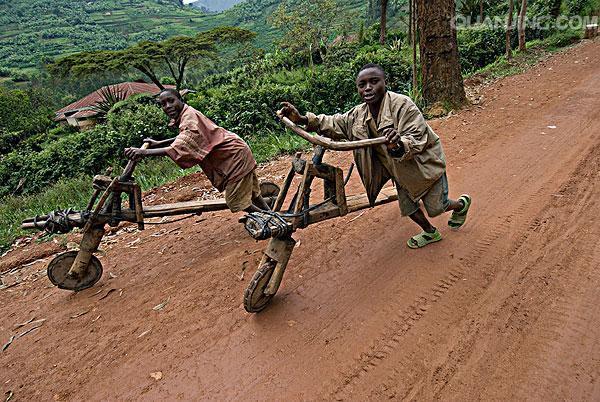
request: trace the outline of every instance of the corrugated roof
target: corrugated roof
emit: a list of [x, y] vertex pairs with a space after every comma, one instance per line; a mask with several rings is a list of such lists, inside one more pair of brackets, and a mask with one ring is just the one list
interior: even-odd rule
[[[56, 112], [55, 120], [58, 121], [66, 119], [65, 113], [76, 118], [90, 117], [95, 115], [98, 113], [90, 109], [103, 99], [102, 90], [107, 87], [103, 87], [74, 102], [64, 107]], [[155, 95], [159, 93], [160, 89], [154, 84], [135, 82], [124, 82], [107, 86], [114, 92], [119, 92], [125, 95], [126, 98], [133, 95], [145, 93]], [[165, 85], [165, 88], [176, 88], [172, 85]]]

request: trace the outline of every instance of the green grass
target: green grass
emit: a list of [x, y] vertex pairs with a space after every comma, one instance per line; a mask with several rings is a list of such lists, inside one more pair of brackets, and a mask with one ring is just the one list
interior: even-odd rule
[[310, 144], [306, 141], [298, 136], [286, 131], [285, 133], [279, 134], [272, 133], [258, 138], [252, 139], [248, 141], [256, 160], [260, 163], [265, 162], [271, 159], [275, 156], [283, 154], [292, 154], [299, 150], [310, 149]]

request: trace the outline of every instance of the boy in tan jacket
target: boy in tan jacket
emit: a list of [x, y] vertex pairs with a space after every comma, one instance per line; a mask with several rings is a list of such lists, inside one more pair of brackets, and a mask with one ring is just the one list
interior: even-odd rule
[[360, 69], [356, 81], [357, 89], [364, 103], [343, 114], [337, 114], [332, 116], [309, 113], [301, 115], [293, 104], [284, 102], [282, 113], [295, 123], [305, 125], [307, 129], [336, 140], [356, 140], [386, 136], [388, 144], [353, 151], [357, 167], [371, 203], [373, 204], [384, 184], [391, 178], [396, 183], [402, 216], [408, 216], [422, 228], [423, 232], [408, 239], [407, 245], [412, 248], [420, 248], [443, 239], [440, 233], [428, 220], [419, 205], [420, 200], [431, 218], [446, 212], [453, 211], [447, 225], [456, 230], [465, 223], [471, 203], [471, 196], [464, 194], [457, 200], [448, 199], [448, 184], [446, 176], [446, 162], [440, 139], [427, 124], [421, 112], [409, 97], [385, 90], [385, 71], [379, 65], [369, 64]]

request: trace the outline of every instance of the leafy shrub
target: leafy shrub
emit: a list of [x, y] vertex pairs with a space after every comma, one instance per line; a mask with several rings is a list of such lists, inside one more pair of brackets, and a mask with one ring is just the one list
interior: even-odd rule
[[[506, 52], [506, 33], [504, 28], [494, 29], [486, 25], [479, 24], [465, 29], [457, 30], [457, 36], [460, 56], [463, 73], [471, 73], [485, 66], [494, 62]], [[543, 39], [553, 34], [554, 31], [538, 28], [532, 28], [530, 27], [526, 29], [526, 40], [529, 41]], [[518, 34], [515, 29], [511, 38], [511, 46], [515, 49], [518, 45]]]
[[12, 69], [5, 67], [1, 67], [0, 65], [0, 77], [10, 77], [13, 72]]
[[558, 32], [544, 40], [544, 43], [550, 48], [558, 48], [567, 46], [575, 43], [581, 40], [582, 34], [580, 31], [574, 30], [568, 30], [564, 31]]
[[477, 25], [467, 29], [462, 29], [457, 32], [458, 43], [462, 69], [464, 73], [469, 73], [475, 71], [488, 64], [492, 63], [505, 52], [506, 46], [506, 38], [504, 29], [493, 29], [484, 25]]
[[74, 177], [84, 174], [94, 175], [101, 172], [109, 165], [123, 159], [122, 150], [129, 146], [140, 146], [143, 138], [150, 137], [161, 139], [168, 135], [166, 115], [156, 106], [139, 104], [133, 105], [119, 113], [109, 113], [107, 124], [95, 126], [92, 130], [81, 132], [70, 132], [70, 128], [52, 131], [56, 139], [40, 146], [35, 150], [30, 147], [24, 147], [9, 153], [0, 160], [0, 197], [17, 191], [25, 193], [31, 193], [39, 191], [63, 178]]
[[0, 86], [0, 155], [4, 154], [8, 152], [26, 138], [34, 134], [46, 131], [53, 124], [50, 118], [51, 110], [44, 103], [43, 96], [43, 92], [32, 90], [25, 91], [21, 90], [11, 90]]
[[569, 14], [574, 15], [588, 16], [594, 13], [600, 11], [600, 0], [566, 0], [565, 2], [566, 8]]

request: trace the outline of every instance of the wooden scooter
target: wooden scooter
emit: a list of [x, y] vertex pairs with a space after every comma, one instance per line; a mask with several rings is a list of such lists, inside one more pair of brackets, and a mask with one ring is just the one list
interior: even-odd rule
[[[23, 221], [21, 228], [43, 230], [49, 233], [67, 233], [76, 228], [82, 228], [83, 235], [78, 251], [68, 251], [60, 254], [50, 261], [47, 270], [50, 281], [58, 288], [75, 291], [80, 291], [93, 286], [101, 278], [103, 270], [101, 262], [94, 255], [97, 251], [105, 232], [105, 226], [117, 227], [121, 222], [137, 223], [139, 231], [145, 228], [144, 220], [150, 218], [194, 214], [199, 215], [203, 213], [228, 209], [224, 199], [183, 202], [150, 206], [143, 206], [141, 189], [132, 176], [136, 166], [136, 161], [129, 161], [122, 174], [116, 177], [98, 175], [93, 178], [93, 194], [84, 212], [70, 209], [63, 211], [55, 211], [47, 215], [34, 217]], [[280, 189], [274, 183], [265, 182], [260, 185], [263, 198], [272, 205]], [[122, 194], [127, 194], [128, 208], [122, 208]], [[149, 144], [145, 143], [142, 148], [147, 149]]]
[[[310, 134], [300, 128], [279, 113], [279, 118], [293, 132], [315, 145], [314, 155], [311, 161], [303, 159], [300, 153], [296, 154], [291, 167], [279, 193], [272, 212], [254, 213], [247, 215], [245, 226], [250, 235], [257, 240], [270, 239], [259, 266], [244, 294], [244, 307], [248, 312], [255, 313], [262, 311], [269, 303], [278, 290], [296, 242], [292, 237], [293, 233], [310, 225], [368, 208], [392, 202], [397, 200], [397, 190], [392, 187], [383, 189], [372, 206], [366, 194], [346, 196], [345, 187], [350, 175], [345, 179], [340, 168], [323, 163], [323, 156], [326, 149], [342, 151], [349, 151], [361, 148], [382, 145], [386, 143], [385, 137], [357, 141], [337, 142], [325, 137]], [[323, 180], [324, 200], [316, 204], [311, 204], [311, 188], [315, 179]], [[283, 210], [283, 205], [286, 199], [293, 180], [296, 175], [301, 175], [300, 183], [287, 208]]]
[[[279, 289], [285, 271], [296, 243], [292, 236], [296, 231], [317, 223], [364, 209], [396, 201], [398, 192], [392, 187], [383, 189], [374, 203], [370, 204], [366, 194], [346, 196], [345, 187], [350, 175], [344, 180], [342, 169], [322, 162], [326, 150], [346, 151], [385, 144], [385, 137], [356, 141], [338, 142], [316, 135], [311, 135], [298, 127], [288, 119], [280, 115], [282, 122], [295, 133], [315, 145], [314, 155], [311, 161], [303, 159], [301, 153], [296, 154], [281, 189], [273, 183], [261, 183], [261, 192], [268, 203], [274, 207], [269, 211], [248, 214], [245, 219], [246, 230], [255, 239], [269, 241], [259, 266], [244, 293], [244, 307], [248, 312], [257, 313], [265, 309]], [[116, 227], [122, 222], [137, 223], [139, 229], [144, 230], [144, 220], [149, 218], [201, 213], [228, 209], [223, 199], [147, 206], [143, 205], [140, 188], [133, 178], [136, 162], [130, 161], [122, 174], [116, 177], [104, 175], [95, 176], [93, 180], [94, 193], [84, 211], [74, 211], [70, 209], [28, 219], [22, 223], [22, 229], [44, 230], [50, 233], [67, 233], [76, 228], [82, 228], [83, 237], [78, 251], [68, 251], [55, 257], [48, 265], [48, 277], [53, 284], [62, 289], [77, 291], [92, 287], [102, 276], [102, 264], [95, 256], [105, 231], [105, 225]], [[315, 179], [323, 180], [324, 200], [311, 205], [312, 187]], [[301, 175], [300, 184], [285, 209], [283, 208], [295, 175]], [[122, 194], [128, 195], [128, 208], [122, 207]]]

